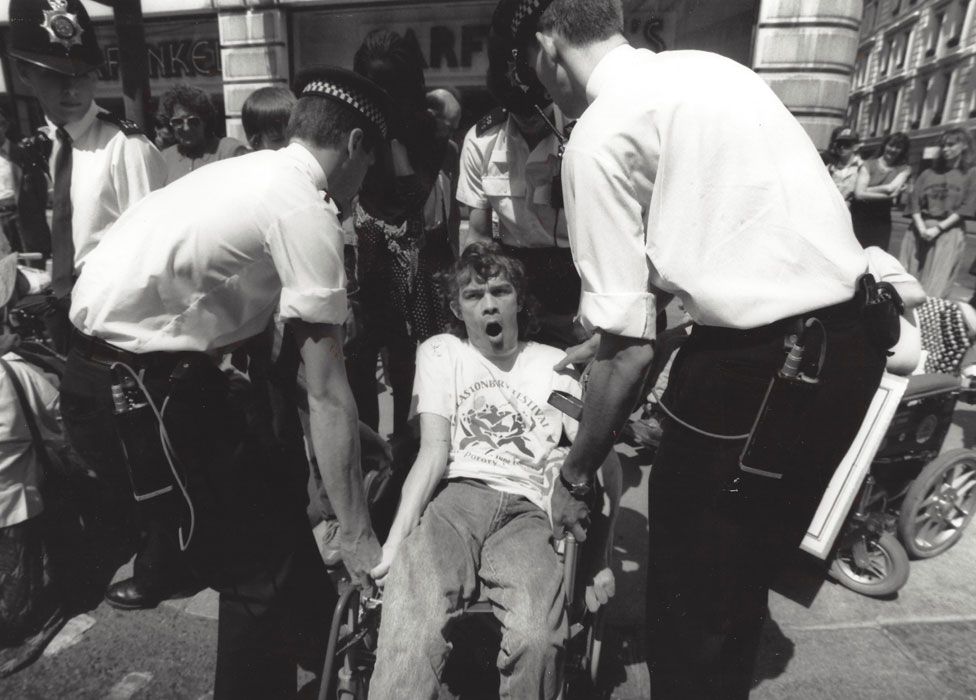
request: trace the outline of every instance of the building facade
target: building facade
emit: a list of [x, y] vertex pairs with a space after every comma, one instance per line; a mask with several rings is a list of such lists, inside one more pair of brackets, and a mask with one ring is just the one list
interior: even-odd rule
[[[313, 64], [351, 65], [354, 50], [371, 29], [389, 27], [415, 42], [426, 63], [428, 87], [454, 86], [461, 92], [465, 108], [463, 126], [471, 123], [492, 106], [484, 86], [487, 63], [487, 37], [490, 19], [497, 0], [143, 0], [151, 92], [156, 98], [179, 81], [200, 87], [211, 94], [225, 116], [227, 133], [240, 136], [240, 108], [250, 91], [265, 85], [288, 84], [298, 71]], [[699, 49], [717, 52], [758, 70], [800, 119], [817, 145], [823, 148], [830, 130], [844, 120], [858, 40], [861, 3], [857, 0], [624, 0], [626, 35], [632, 44], [653, 49]], [[97, 100], [108, 108], [121, 111], [122, 103], [116, 31], [109, 7], [83, 0], [96, 24], [106, 61], [99, 74]], [[22, 133], [37, 125], [40, 117], [35, 103], [4, 55], [0, 88]], [[7, 3], [0, 0], [0, 44], [4, 44], [8, 30]]]
[[971, 130], [976, 124], [976, 38], [973, 0], [865, 0], [847, 120], [859, 133], [866, 148], [875, 149], [887, 135], [900, 131], [909, 134], [912, 144], [911, 161], [916, 164], [933, 154], [930, 148], [947, 127], [956, 125]]

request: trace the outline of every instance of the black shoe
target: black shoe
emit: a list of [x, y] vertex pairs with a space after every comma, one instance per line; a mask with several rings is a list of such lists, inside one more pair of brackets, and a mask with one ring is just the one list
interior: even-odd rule
[[112, 584], [107, 588], [104, 598], [107, 603], [116, 609], [127, 610], [146, 609], [155, 608], [167, 595], [165, 590], [156, 586], [151, 587], [138, 584], [133, 577]]

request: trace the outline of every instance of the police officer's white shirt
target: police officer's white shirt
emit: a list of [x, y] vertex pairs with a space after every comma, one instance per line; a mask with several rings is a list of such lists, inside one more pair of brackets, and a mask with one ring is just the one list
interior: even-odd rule
[[123, 216], [91, 254], [73, 290], [70, 318], [78, 329], [131, 352], [172, 351], [213, 351], [227, 348], [266, 329], [280, 298], [280, 318], [335, 324], [343, 323], [347, 313], [342, 229], [335, 204], [322, 200], [327, 176], [307, 148], [294, 143], [281, 151], [261, 151], [214, 163], [189, 174], [147, 197]]
[[579, 314], [584, 325], [624, 336], [653, 338], [655, 327], [654, 288], [675, 294], [696, 323], [723, 327], [752, 328], [852, 298], [854, 280], [868, 268], [865, 254], [854, 238], [848, 210], [808, 135], [763, 80], [747, 68], [715, 54], [693, 51], [650, 52], [623, 45], [608, 53], [593, 72], [586, 88], [590, 104], [574, 129], [565, 154], [563, 174], [569, 230], [583, 289]]
[[550, 206], [551, 182], [558, 169], [557, 154], [559, 143], [555, 135], [549, 134], [530, 151], [513, 118], [509, 116], [503, 125], [489, 129], [479, 135], [475, 126], [466, 134], [461, 153], [459, 182], [456, 197], [459, 202], [475, 209], [491, 209], [498, 217], [501, 242], [509, 246], [524, 248], [569, 247], [568, 229], [564, 212], [555, 210]]
[[[166, 167], [161, 155], [154, 145], [143, 135], [126, 135], [115, 125], [97, 118], [98, 113], [105, 111], [93, 103], [82, 119], [64, 125], [73, 143], [70, 195], [72, 208], [72, 228], [76, 273], [82, 268], [88, 255], [96, 246], [108, 228], [133, 204], [165, 184], [167, 175]], [[57, 127], [48, 119], [46, 133], [54, 143], [48, 169], [52, 175], [61, 144], [55, 133]]]

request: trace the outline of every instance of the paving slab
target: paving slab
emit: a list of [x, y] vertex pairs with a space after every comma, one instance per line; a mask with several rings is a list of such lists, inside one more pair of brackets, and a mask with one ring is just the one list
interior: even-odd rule
[[900, 624], [885, 625], [884, 630], [914, 662], [926, 676], [948, 687], [953, 698], [976, 698], [976, 666], [972, 663], [976, 655], [976, 620], [959, 622]]
[[948, 697], [949, 688], [927, 677], [913, 660], [879, 628], [804, 630], [783, 629], [782, 649], [789, 649], [788, 663], [784, 665], [781, 659], [771, 665], [769, 657], [762, 660], [757, 670], [760, 680], [751, 695], [752, 700], [814, 699], [820, 700], [925, 700]]

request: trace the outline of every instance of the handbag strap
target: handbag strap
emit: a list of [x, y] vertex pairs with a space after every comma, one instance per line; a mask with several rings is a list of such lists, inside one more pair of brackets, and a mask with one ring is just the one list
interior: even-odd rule
[[7, 361], [0, 357], [0, 365], [12, 383], [22, 408], [32, 440], [34, 448], [45, 470], [50, 471], [51, 465], [50, 457], [39, 431], [34, 412], [27, 400], [26, 392], [19, 378]]

